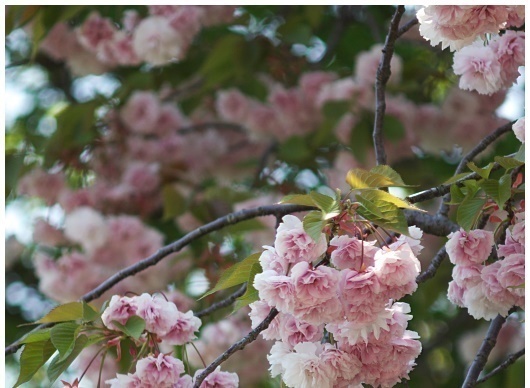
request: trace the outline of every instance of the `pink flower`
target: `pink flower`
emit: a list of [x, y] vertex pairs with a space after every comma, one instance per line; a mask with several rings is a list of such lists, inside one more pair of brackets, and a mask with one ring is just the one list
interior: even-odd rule
[[[264, 300], [259, 300], [254, 302], [249, 305], [250, 309], [249, 316], [251, 320], [251, 328], [253, 329], [257, 327], [267, 316], [271, 312], [271, 308]], [[262, 337], [267, 340], [281, 340], [280, 327], [284, 324], [280, 322], [284, 320], [283, 316], [284, 317], [290, 314], [285, 314], [280, 312], [272, 321], [269, 325], [267, 329], [261, 332]]]
[[41, 50], [56, 61], [63, 61], [75, 52], [79, 45], [76, 35], [72, 33], [72, 31], [67, 23], [55, 23], [39, 46], [39, 50]]
[[282, 275], [286, 275], [288, 269], [289, 263], [287, 262], [281, 257], [277, 254], [273, 247], [268, 246], [264, 246], [265, 250], [261, 255], [259, 259], [260, 264], [263, 270], [274, 270], [277, 274]]
[[18, 183], [17, 190], [19, 194], [37, 197], [44, 199], [49, 206], [56, 203], [60, 194], [66, 187], [65, 177], [63, 173], [49, 173], [40, 168], [35, 168], [23, 176]]
[[417, 287], [416, 278], [420, 272], [420, 263], [406, 243], [400, 246], [397, 251], [392, 251], [384, 249], [377, 252], [375, 258], [374, 272], [378, 278], [381, 285], [386, 286], [385, 294], [388, 298], [399, 299], [406, 294], [410, 294], [415, 291]]
[[481, 283], [481, 273], [484, 266], [477, 264], [471, 265], [457, 265], [453, 268], [452, 275], [454, 281], [461, 287], [466, 289]]
[[[180, 313], [174, 304], [165, 300], [162, 296], [152, 296], [146, 293], [136, 297], [137, 315], [144, 319], [146, 324], [145, 329], [149, 332], [154, 333], [161, 337], [163, 337], [168, 334], [171, 330], [175, 329], [174, 324], [181, 318]], [[170, 337], [170, 341], [178, 339], [177, 333], [172, 333], [174, 334]]]
[[144, 386], [155, 387], [172, 387], [179, 379], [180, 374], [184, 373], [184, 365], [182, 361], [171, 356], [160, 353], [157, 357], [149, 356], [138, 361], [136, 365], [136, 374]]
[[455, 53], [454, 60], [453, 69], [456, 75], [460, 75], [459, 88], [466, 90], [476, 90], [478, 93], [491, 95], [499, 90], [503, 87], [501, 76], [501, 65], [495, 53], [490, 46], [483, 46], [482, 42], [478, 42], [466, 47]]
[[272, 378], [276, 376], [285, 372], [285, 368], [283, 367], [282, 362], [285, 356], [289, 354], [293, 351], [290, 345], [281, 341], [277, 341], [272, 347], [268, 356], [267, 356], [270, 366], [269, 370]]
[[296, 217], [291, 215], [287, 215], [282, 218], [283, 222], [278, 227], [274, 246], [278, 255], [293, 264], [303, 261], [308, 262], [312, 262], [324, 254], [327, 248], [325, 235], [322, 233], [316, 243], [304, 230], [302, 221]]
[[392, 243], [389, 247], [393, 250], [398, 250], [398, 247], [403, 246], [401, 245], [407, 244], [412, 251], [415, 256], [419, 255], [423, 249], [423, 247], [421, 244], [421, 239], [423, 235], [423, 231], [415, 226], [410, 226], [408, 227], [410, 237], [402, 234], [396, 242]]
[[329, 322], [333, 322], [344, 318], [343, 308], [338, 298], [332, 298], [320, 304], [297, 306], [292, 313], [296, 318], [305, 321], [314, 325], [320, 325]]
[[280, 321], [279, 333], [283, 342], [293, 347], [297, 344], [303, 342], [316, 342], [321, 340], [323, 333], [323, 325], [314, 325], [300, 320], [289, 314], [285, 314]]
[[286, 385], [292, 387], [307, 387], [332, 388], [334, 381], [334, 375], [331, 364], [324, 361], [320, 356], [324, 348], [320, 343], [304, 342], [297, 344], [294, 348], [294, 352], [285, 355], [281, 363], [284, 370], [282, 377]]
[[332, 268], [323, 266], [313, 269], [308, 262], [299, 262], [291, 270], [291, 274], [295, 288], [297, 305], [308, 305], [319, 304], [332, 298], [336, 297], [339, 272]]
[[463, 300], [465, 289], [461, 286], [459, 286], [457, 282], [453, 280], [449, 283], [447, 297], [450, 302], [460, 307], [465, 307], [464, 304]]
[[111, 322], [116, 321], [124, 326], [127, 323], [128, 319], [136, 314], [138, 307], [135, 298], [130, 298], [125, 296], [121, 297], [114, 294], [111, 299], [108, 306], [105, 310], [102, 315], [102, 321], [106, 327], [112, 330], [120, 330]]
[[125, 105], [122, 108], [120, 114], [123, 121], [131, 131], [138, 133], [142, 133], [146, 134], [155, 132], [155, 127], [160, 115], [160, 105], [157, 96], [151, 92], [137, 91], [132, 94]]
[[110, 385], [110, 388], [142, 388], [142, 383], [136, 374], [130, 374], [130, 373], [126, 375], [121, 374], [117, 374], [117, 377], [113, 379], [105, 381], [106, 384]]
[[476, 319], [481, 319], [490, 320], [494, 318], [499, 314], [507, 316], [509, 308], [512, 307], [504, 304], [499, 304], [489, 299], [486, 295], [486, 283], [482, 283], [465, 290], [463, 298], [463, 303], [468, 309], [469, 314], [473, 316]]
[[[383, 44], [376, 44], [368, 51], [362, 52], [356, 57], [355, 74], [355, 79], [358, 83], [371, 85], [375, 84], [377, 70], [382, 57]], [[391, 84], [396, 84], [400, 82], [402, 69], [402, 59], [396, 55], [392, 55], [390, 66], [391, 68], [391, 74], [388, 82]]]
[[123, 176], [123, 182], [132, 189], [140, 193], [149, 193], [158, 189], [160, 184], [159, 169], [159, 164], [148, 164], [141, 162], [130, 162], [127, 166]]
[[448, 236], [449, 240], [446, 244], [446, 249], [451, 263], [459, 265], [466, 265], [481, 264], [487, 259], [492, 249], [494, 242], [493, 233], [479, 229], [467, 232], [460, 228], [460, 231], [454, 232]]
[[258, 291], [260, 299], [266, 301], [270, 306], [275, 307], [280, 311], [287, 313], [292, 312], [294, 308], [295, 288], [292, 278], [284, 275], [278, 275], [274, 270], [268, 270], [256, 275], [254, 281], [254, 287]]
[[133, 37], [133, 46], [139, 58], [150, 64], [157, 66], [163, 65], [173, 60], [179, 60], [183, 58], [187, 47], [180, 33], [172, 27], [170, 21], [166, 18], [159, 16], [151, 16], [142, 20], [135, 30]]
[[249, 99], [238, 90], [236, 89], [229, 89], [229, 90], [218, 92], [216, 102], [216, 108], [218, 113], [222, 119], [232, 122], [245, 122], [250, 111], [250, 104]]
[[193, 386], [193, 379], [191, 376], [187, 375], [182, 375], [172, 387], [173, 388], [192, 388]]
[[[220, 366], [219, 366], [204, 379], [199, 388], [237, 388], [239, 385], [239, 379], [237, 373], [224, 372], [220, 370]], [[196, 371], [194, 378], [196, 378], [204, 369], [200, 369]]]
[[176, 315], [168, 332], [160, 338], [169, 345], [183, 345], [191, 341], [196, 338], [194, 333], [199, 330], [202, 323], [200, 319], [194, 316], [192, 310], [184, 313], [177, 311]]
[[320, 357], [324, 363], [329, 365], [334, 380], [342, 380], [349, 381], [355, 379], [359, 373], [362, 367], [362, 364], [356, 356], [338, 348], [330, 344], [324, 344], [324, 350], [320, 355]]
[[[513, 254], [525, 253], [525, 246], [516, 240], [512, 234], [512, 230], [508, 229], [506, 232], [505, 244], [498, 246], [497, 252], [499, 257], [506, 257]], [[518, 236], [520, 241], [522, 236], [522, 241], [524, 244], [524, 222], [523, 220], [521, 227], [518, 228], [523, 230], [523, 234]]]
[[491, 42], [490, 46], [494, 52], [501, 66], [500, 71], [500, 76], [503, 88], [510, 88], [520, 75], [519, 70], [519, 66], [525, 66], [525, 32], [507, 31], [504, 34]]
[[512, 288], [514, 287], [518, 287], [525, 284], [525, 256], [523, 252], [519, 254], [513, 254], [508, 256], [503, 259], [500, 263], [498, 278], [500, 284], [504, 287], [515, 293], [517, 290], [521, 291], [524, 296], [524, 288], [520, 289]]
[[522, 117], [514, 123], [512, 128], [514, 133], [516, 137], [521, 143], [525, 143], [525, 117]]
[[316, 71], [302, 74], [299, 80], [300, 89], [305, 98], [312, 103], [315, 103], [318, 94], [323, 87], [327, 84], [335, 80], [337, 77], [336, 73]]
[[484, 291], [487, 298], [500, 305], [505, 305], [505, 308], [510, 309], [515, 303], [517, 298], [511, 294], [509, 290], [499, 283], [499, 277], [501, 265], [501, 260], [484, 267], [481, 274], [481, 277], [484, 282]]
[[523, 25], [525, 20], [525, 9], [524, 5], [517, 5], [513, 6], [507, 6], [508, 15], [507, 26], [510, 27], [519, 27]]
[[35, 221], [33, 228], [33, 241], [37, 243], [53, 247], [66, 244], [67, 240], [62, 231], [54, 227], [42, 218], [40, 218]]
[[79, 207], [66, 216], [64, 227], [65, 234], [70, 240], [80, 244], [88, 252], [93, 252], [106, 243], [109, 237], [109, 229], [106, 220], [100, 213], [89, 207]]
[[112, 40], [114, 34], [117, 30], [108, 18], [102, 18], [97, 11], [93, 11], [85, 20], [81, 26], [76, 31], [79, 42], [86, 48], [94, 52], [99, 46], [107, 41]]
[[331, 254], [331, 263], [339, 269], [354, 269], [360, 271], [362, 270], [362, 266], [366, 267], [374, 265], [374, 257], [379, 248], [375, 247], [375, 241], [362, 241], [354, 237], [345, 236], [335, 236], [330, 242], [330, 246], [338, 247]]

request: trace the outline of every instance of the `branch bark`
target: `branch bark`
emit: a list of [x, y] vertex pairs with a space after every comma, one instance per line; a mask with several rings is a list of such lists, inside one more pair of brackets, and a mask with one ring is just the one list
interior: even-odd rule
[[390, 63], [394, 50], [394, 46], [395, 42], [398, 37], [398, 31], [400, 20], [406, 8], [402, 5], [396, 7], [397, 8], [392, 18], [384, 46], [382, 50], [383, 54], [377, 71], [375, 84], [376, 94], [376, 108], [373, 133], [373, 141], [375, 150], [377, 165], [382, 165], [386, 164], [386, 154], [383, 143], [383, 124], [386, 107], [385, 94], [386, 86], [391, 74]]
[[247, 284], [246, 283], [242, 286], [235, 292], [226, 298], [213, 304], [207, 308], [194, 313], [195, 316], [200, 318], [209, 314], [219, 309], [230, 306], [234, 301], [245, 293], [247, 288]]
[[274, 308], [273, 308], [265, 319], [254, 329], [246, 336], [234, 344], [228, 349], [218, 357], [199, 374], [196, 379], [194, 383], [194, 388], [199, 388], [204, 379], [217, 368], [220, 364], [226, 360], [233, 354], [238, 351], [243, 349], [247, 345], [252, 342], [256, 340], [258, 335], [267, 328], [279, 312]]
[[489, 373], [487, 374], [483, 377], [477, 380], [476, 384], [480, 384], [480, 383], [484, 382], [495, 375], [499, 373], [514, 363], [521, 357], [525, 354], [525, 347], [517, 352], [512, 354], [507, 357], [507, 359]]

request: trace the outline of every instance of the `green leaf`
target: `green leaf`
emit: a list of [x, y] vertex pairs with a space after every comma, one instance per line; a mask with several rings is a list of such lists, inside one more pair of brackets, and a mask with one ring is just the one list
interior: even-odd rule
[[511, 176], [508, 174], [502, 176], [499, 180], [499, 207], [503, 207], [505, 203], [511, 196], [512, 195], [511, 190], [511, 185], [512, 183]]
[[487, 195], [491, 197], [498, 205], [498, 206], [502, 208], [505, 202], [510, 198], [511, 194], [511, 179], [510, 175], [503, 175], [499, 180], [491, 179], [486, 179], [481, 181], [480, 185]]
[[323, 213], [320, 211], [312, 211], [307, 213], [303, 220], [303, 227], [305, 232], [315, 241], [319, 241], [323, 229], [327, 222], [323, 218]]
[[493, 163], [489, 163], [486, 167], [481, 168], [477, 166], [476, 166], [474, 162], [468, 162], [467, 165], [468, 168], [479, 175], [480, 176], [485, 179], [488, 179], [494, 164]]
[[525, 144], [522, 144], [519, 149], [515, 156], [513, 157], [517, 160], [521, 162], [525, 162]]
[[378, 200], [378, 201], [373, 202], [383, 216], [381, 217], [363, 207], [357, 208], [357, 213], [366, 219], [381, 227], [397, 232], [401, 234], [408, 235], [408, 227], [406, 219], [402, 210], [392, 203]]
[[56, 349], [59, 351], [60, 356], [60, 360], [65, 359], [70, 353], [73, 349], [74, 344], [78, 334], [82, 326], [74, 322], [66, 322], [55, 325], [51, 330], [51, 340]]
[[524, 161], [520, 161], [514, 158], [508, 157], [498, 156], [494, 156], [494, 160], [504, 168], [508, 170], [518, 167], [525, 164]]
[[426, 211], [417, 207], [405, 200], [397, 197], [385, 191], [373, 189], [363, 190], [361, 194], [366, 199], [372, 202], [381, 201], [389, 202], [395, 205], [400, 208], [408, 209], [425, 212]]
[[49, 339], [50, 339], [50, 328], [46, 328], [28, 334], [21, 342], [22, 343], [29, 343], [45, 341]]
[[464, 200], [465, 196], [461, 189], [456, 185], [453, 185], [450, 187], [451, 201], [447, 204], [456, 205], [460, 203]]
[[85, 302], [81, 302], [83, 303], [83, 321], [86, 322], [91, 322], [99, 318], [100, 316], [99, 312], [95, 310], [95, 309]]
[[128, 336], [135, 339], [139, 339], [145, 329], [145, 320], [139, 316], [133, 315], [127, 321], [125, 325], [123, 325], [116, 321], [112, 321], [113, 325], [114, 325], [124, 333]]
[[51, 362], [48, 368], [47, 373], [49, 379], [51, 384], [66, 370], [77, 357], [81, 352], [87, 345], [88, 339], [85, 335], [80, 335], [76, 340], [72, 350], [71, 351], [68, 356], [64, 359], [61, 358], [60, 354], [54, 357]]
[[258, 262], [254, 263], [251, 269], [247, 283], [247, 288], [245, 292], [241, 297], [237, 298], [234, 307], [234, 312], [247, 305], [259, 299], [258, 291], [253, 286], [254, 279], [257, 274], [262, 272], [261, 264]]
[[309, 194], [291, 194], [291, 195], [284, 196], [280, 202], [281, 203], [287, 203], [292, 204], [303, 205], [313, 207], [317, 206], [316, 205], [312, 198]]
[[40, 368], [45, 364], [55, 351], [55, 350], [50, 339], [45, 341], [26, 343], [20, 357], [20, 373], [16, 383], [13, 387], [17, 387], [24, 383], [29, 381]]
[[384, 218], [384, 216], [380, 209], [370, 200], [366, 198], [361, 194], [357, 194], [356, 197], [357, 201], [369, 212], [375, 216], [380, 218]]
[[253, 265], [258, 262], [262, 252], [257, 252], [249, 256], [242, 261], [234, 265], [223, 272], [220, 278], [215, 287], [203, 295], [199, 300], [220, 290], [226, 289], [246, 282], [248, 281]]
[[387, 166], [379, 166], [369, 171], [357, 168], [348, 171], [346, 181], [355, 190], [370, 188], [389, 187], [406, 187], [402, 180], [396, 172]]
[[316, 206], [322, 210], [322, 218], [325, 220], [332, 218], [340, 214], [340, 205], [337, 199], [321, 193], [313, 191], [309, 194]]
[[472, 228], [476, 221], [483, 207], [486, 202], [486, 198], [477, 197], [475, 192], [475, 194], [466, 196], [466, 197], [462, 202], [457, 209], [457, 222], [464, 230], [468, 231]]
[[61, 305], [54, 308], [47, 314], [44, 317], [34, 323], [52, 323], [68, 321], [74, 321], [83, 318], [83, 302], [71, 302]]
[[37, 12], [44, 6], [38, 5], [31, 6], [27, 5], [10, 5], [6, 8], [5, 23], [5, 36], [7, 37], [15, 28], [19, 28], [30, 22], [32, 18], [36, 16]]
[[187, 208], [185, 199], [179, 191], [175, 189], [173, 185], [167, 184], [162, 189], [163, 213], [163, 219], [165, 220], [172, 219], [184, 213]]
[[448, 185], [453, 183], [471, 174], [467, 172], [464, 173], [460, 173], [453, 176], [442, 183], [442, 185]]

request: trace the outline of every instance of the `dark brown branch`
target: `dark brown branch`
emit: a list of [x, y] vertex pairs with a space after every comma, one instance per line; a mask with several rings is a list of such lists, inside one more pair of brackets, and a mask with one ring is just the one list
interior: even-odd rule
[[[98, 298], [105, 292], [126, 278], [134, 275], [150, 267], [155, 265], [169, 255], [179, 251], [192, 242], [210, 233], [231, 225], [250, 219], [262, 216], [270, 215], [281, 216], [296, 212], [311, 210], [311, 207], [299, 205], [282, 205], [278, 204], [242, 210], [227, 215], [200, 227], [189, 233], [180, 239], [159, 249], [156, 253], [118, 272], [109, 278], [94, 289], [81, 297], [80, 300], [88, 302]], [[5, 348], [5, 355], [15, 353], [21, 346], [21, 340], [19, 340]], [[42, 325], [35, 328], [32, 332], [43, 328]]]
[[421, 283], [426, 281], [434, 277], [437, 270], [443, 261], [447, 257], [447, 253], [444, 245], [437, 253], [431, 262], [426, 270], [416, 277], [416, 283]]
[[432, 215], [418, 211], [406, 210], [405, 215], [409, 226], [415, 225], [421, 229], [425, 233], [437, 236], [444, 237], [450, 233], [455, 231], [459, 229], [459, 226], [448, 218], [436, 215]]
[[254, 329], [246, 336], [234, 344], [217, 358], [197, 376], [194, 382], [194, 388], [199, 388], [204, 379], [217, 368], [220, 364], [226, 360], [233, 354], [238, 351], [243, 349], [247, 345], [252, 342], [256, 340], [258, 335], [267, 328], [278, 313], [278, 312], [274, 307], [264, 320]]
[[[511, 131], [513, 125], [516, 121], [512, 121], [498, 128], [488, 135], [478, 144], [469, 152], [463, 157], [456, 169], [454, 174], [455, 176], [463, 172], [467, 168], [467, 164], [473, 160], [473, 159], [504, 134]], [[449, 206], [445, 203], [450, 201], [450, 195], [446, 194], [443, 199], [439, 209], [438, 214], [445, 216], [449, 213]]]
[[418, 20], [415, 16], [414, 18], [405, 24], [401, 27], [399, 29], [397, 33], [397, 38], [401, 37], [401, 36], [407, 32], [414, 26], [417, 24], [418, 24]]
[[377, 71], [375, 84], [376, 94], [376, 108], [373, 133], [373, 141], [375, 150], [377, 165], [382, 165], [386, 164], [386, 154], [383, 143], [383, 126], [386, 107], [385, 94], [386, 85], [391, 75], [390, 63], [394, 50], [394, 45], [398, 35], [399, 22], [405, 10], [405, 6], [399, 5], [396, 10], [391, 21], [385, 44], [382, 50], [383, 54]]
[[495, 375], [499, 373], [514, 363], [521, 357], [525, 354], [525, 348], [524, 348], [519, 351], [508, 356], [505, 361], [495, 368], [489, 373], [487, 374], [483, 377], [477, 380], [476, 384], [480, 384], [480, 383], [484, 382]]
[[500, 315], [496, 315], [498, 316], [492, 320], [487, 333], [477, 354], [471, 366], [468, 371], [464, 382], [461, 388], [469, 388], [474, 387], [477, 383], [478, 378], [486, 363], [489, 355], [496, 344], [497, 337], [506, 319]]
[[202, 131], [210, 129], [225, 130], [229, 130], [245, 134], [247, 133], [246, 129], [240, 125], [235, 123], [221, 122], [207, 122], [205, 123], [201, 123], [178, 129], [177, 132], [184, 135], [193, 133], [198, 131]]
[[227, 307], [234, 303], [236, 299], [243, 295], [246, 291], [247, 287], [246, 283], [235, 292], [226, 298], [213, 304], [207, 308], [194, 313], [195, 316], [200, 318], [209, 314], [219, 309]]

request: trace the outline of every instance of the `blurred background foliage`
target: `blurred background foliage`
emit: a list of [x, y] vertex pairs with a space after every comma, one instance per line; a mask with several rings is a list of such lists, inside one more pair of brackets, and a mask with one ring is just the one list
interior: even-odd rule
[[[301, 73], [316, 70], [334, 71], [341, 77], [352, 76], [356, 56], [377, 43], [383, 43], [394, 6], [240, 6], [234, 24], [204, 28], [196, 38], [185, 60], [161, 67], [144, 65], [133, 67], [117, 67], [101, 75], [73, 76], [64, 63], [55, 61], [38, 50], [39, 44], [55, 23], [66, 20], [73, 26], [80, 25], [90, 12], [95, 10], [119, 23], [125, 10], [134, 8], [142, 15], [147, 15], [147, 8], [140, 6], [76, 6], [11, 6], [6, 16], [6, 77], [5, 184], [7, 245], [13, 243], [13, 234], [24, 244], [16, 257], [6, 258], [6, 343], [11, 343], [29, 329], [18, 325], [37, 319], [55, 303], [39, 292], [31, 258], [35, 248], [31, 241], [31, 222], [38, 215], [58, 212], [37, 200], [18, 197], [16, 190], [18, 179], [39, 164], [49, 169], [62, 163], [73, 188], [85, 187], [91, 180], [94, 174], [78, 161], [78, 156], [98, 143], [101, 133], [103, 114], [120, 105], [136, 90], [159, 90], [162, 86], [177, 88], [188, 80], [201, 79], [191, 91], [178, 100], [181, 108], [187, 115], [222, 89], [235, 88], [263, 102], [268, 91], [259, 77], [264, 74], [286, 86], [295, 86]], [[191, 203], [174, 191], [164, 192], [164, 209], [143, 221], [163, 232], [166, 244], [185, 234], [172, 219], [188, 208], [200, 222], [208, 222], [231, 210], [234, 203], [253, 198], [256, 194], [305, 192], [327, 184], [322, 168], [331, 166], [338, 149], [348, 149], [337, 142], [332, 129], [347, 107], [339, 103], [326, 106], [326, 119], [319, 130], [304, 137], [295, 136], [279, 144], [273, 156], [284, 175], [280, 184], [262, 178], [256, 185], [251, 176], [234, 182], [232, 186], [219, 188], [215, 175], [203, 180], [198, 188], [204, 195]], [[406, 387], [455, 387], [461, 384], [470, 356], [475, 354], [487, 326], [487, 322], [474, 320], [467, 312], [452, 305], [446, 297], [452, 267], [446, 259], [434, 279], [420, 285], [417, 292], [403, 300], [411, 305], [413, 317], [409, 328], [420, 333], [423, 351]], [[389, 87], [389, 92], [402, 94], [415, 103], [441, 104], [456, 80], [451, 70], [452, 54], [432, 47], [419, 39], [411, 38], [398, 40], [396, 52], [404, 62], [402, 82]], [[245, 231], [262, 227], [258, 222], [249, 221], [202, 239], [191, 246], [193, 256], [202, 258], [195, 263], [204, 269], [210, 281], [214, 282], [220, 271], [252, 250], [244, 239]], [[412, 190], [417, 191], [438, 185], [452, 175], [458, 159], [447, 154], [417, 153], [392, 165], [409, 185], [418, 185]], [[371, 147], [372, 116], [367, 114], [355, 128], [349, 148], [359, 160]], [[524, 364], [520, 359], [515, 365], [486, 382], [483, 387], [522, 387], [524, 377]], [[514, 329], [501, 338], [498, 352], [491, 357], [487, 369], [491, 369], [509, 353], [522, 347], [523, 336], [515, 324]], [[220, 244], [229, 236], [233, 249], [229, 255], [205, 255], [210, 244]], [[427, 263], [445, 239], [428, 237], [424, 243], [427, 247], [422, 255], [423, 263]], [[517, 144], [513, 135], [495, 145], [499, 154], [511, 153]], [[404, 133], [398, 120], [389, 130], [390, 138], [399, 141]], [[215, 321], [227, 315], [227, 309], [205, 319]], [[251, 169], [257, 169], [261, 161], [259, 157], [248, 162]], [[421, 204], [427, 209], [436, 209], [436, 202]], [[183, 289], [193, 279], [188, 276], [179, 286]], [[412, 6], [403, 19], [411, 20], [414, 11]], [[16, 365], [17, 357], [9, 357], [7, 363]], [[214, 298], [206, 298], [201, 304], [205, 307]], [[26, 33], [30, 23], [34, 34]]]

